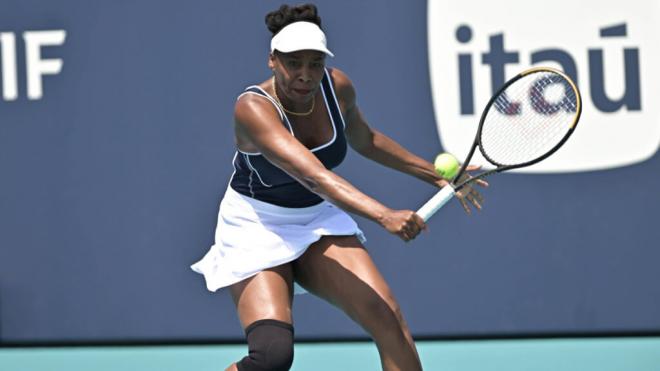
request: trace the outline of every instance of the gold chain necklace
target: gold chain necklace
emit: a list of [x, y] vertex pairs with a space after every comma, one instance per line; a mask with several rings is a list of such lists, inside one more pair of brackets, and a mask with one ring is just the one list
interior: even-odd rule
[[312, 104], [310, 109], [306, 112], [294, 112], [289, 110], [284, 107], [279, 98], [276, 91], [275, 76], [273, 76], [272, 79], [272, 86], [274, 94], [274, 96], [278, 103], [281, 108], [287, 113], [296, 116], [306, 116], [312, 113], [314, 109], [315, 105], [315, 96], [312, 97]]

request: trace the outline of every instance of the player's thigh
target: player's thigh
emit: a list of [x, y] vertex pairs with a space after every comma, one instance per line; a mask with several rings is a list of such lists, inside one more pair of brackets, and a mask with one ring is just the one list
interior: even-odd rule
[[372, 326], [396, 324], [402, 321], [398, 303], [386, 282], [366, 250], [355, 236], [326, 236], [314, 244], [298, 259], [293, 263], [295, 280], [308, 291], [326, 300], [342, 309], [351, 317], [369, 330], [373, 330]]
[[239, 282], [229, 287], [243, 328], [258, 320], [265, 319], [275, 319], [292, 324], [292, 317], [291, 312], [293, 276], [291, 263], [271, 268], [263, 271], [254, 276]]

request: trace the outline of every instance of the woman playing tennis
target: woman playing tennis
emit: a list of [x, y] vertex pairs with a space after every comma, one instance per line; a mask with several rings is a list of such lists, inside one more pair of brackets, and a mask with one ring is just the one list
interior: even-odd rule
[[[338, 69], [325, 68], [326, 57], [331, 56], [315, 5], [308, 4], [294, 7], [284, 5], [266, 16], [267, 27], [273, 34], [268, 65], [274, 75], [264, 82], [247, 88], [235, 104], [235, 139], [238, 150], [233, 160], [234, 172], [220, 207], [215, 246], [191, 268], [205, 276], [208, 290], [229, 287], [247, 338], [249, 355], [226, 369], [243, 371], [288, 370], [293, 362], [293, 323], [291, 310], [294, 291], [301, 288], [337, 306], [367, 331], [377, 344], [383, 370], [422, 370], [413, 340], [394, 296], [363, 246], [365, 238], [355, 222], [346, 212], [357, 214], [376, 222], [405, 241], [413, 240], [425, 227], [424, 221], [411, 210], [393, 210], [363, 193], [330, 170], [342, 163], [349, 145], [363, 156], [442, 188], [448, 182], [436, 174], [432, 164], [410, 153], [388, 137], [369, 127], [356, 103], [356, 93], [349, 78]], [[470, 207], [481, 208], [482, 196], [470, 187], [458, 195], [465, 211], [470, 212]]]

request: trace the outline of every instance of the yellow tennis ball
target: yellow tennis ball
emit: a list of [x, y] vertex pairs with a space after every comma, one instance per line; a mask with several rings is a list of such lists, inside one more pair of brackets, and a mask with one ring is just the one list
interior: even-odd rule
[[438, 155], [435, 159], [434, 164], [436, 172], [445, 179], [450, 180], [454, 178], [457, 174], [460, 168], [460, 164], [458, 160], [452, 155], [448, 153], [443, 153]]

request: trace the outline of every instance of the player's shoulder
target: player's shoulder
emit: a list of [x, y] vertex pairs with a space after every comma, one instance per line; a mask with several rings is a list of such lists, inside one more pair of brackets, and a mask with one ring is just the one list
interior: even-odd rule
[[339, 69], [334, 67], [328, 69], [333, 82], [334, 89], [339, 99], [349, 101], [355, 101], [355, 89], [352, 82], [350, 78], [346, 73]]
[[349, 87], [352, 88], [353, 86], [352, 82], [347, 74], [343, 71], [337, 68], [333, 67], [331, 68], [327, 68], [333, 81], [333, 86], [334, 84], [335, 89], [345, 88]]
[[271, 115], [278, 115], [277, 111], [273, 104], [267, 96], [251, 91], [246, 91], [239, 95], [235, 103], [234, 110], [234, 115], [238, 122], [252, 121], [250, 119], [256, 116]]

